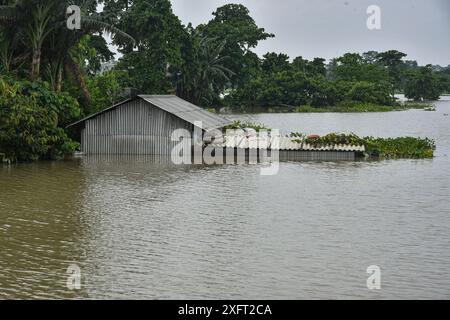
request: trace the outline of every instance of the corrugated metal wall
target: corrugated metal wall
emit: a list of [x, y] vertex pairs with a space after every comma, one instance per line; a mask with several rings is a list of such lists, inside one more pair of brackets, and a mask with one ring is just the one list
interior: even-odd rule
[[293, 150], [285, 150], [275, 151], [251, 149], [227, 148], [223, 148], [222, 153], [224, 158], [224, 164], [229, 159], [233, 162], [242, 163], [243, 158], [245, 162], [252, 160], [260, 162], [273, 161], [278, 160], [283, 162], [286, 161], [328, 161], [332, 162], [343, 161], [355, 161], [357, 157], [355, 152], [333, 151], [315, 151]]
[[191, 132], [193, 131], [193, 125], [140, 99], [138, 99], [122, 105], [112, 110], [102, 114], [85, 122], [85, 127], [82, 131], [81, 138], [82, 151], [86, 154], [112, 154], [135, 155], [170, 155], [177, 142], [171, 142], [171, 136], [175, 129], [186, 129]]
[[291, 150], [293, 151], [287, 150], [279, 151], [279, 155], [280, 161], [356, 161], [356, 156], [355, 152], [333, 151], [313, 151]]

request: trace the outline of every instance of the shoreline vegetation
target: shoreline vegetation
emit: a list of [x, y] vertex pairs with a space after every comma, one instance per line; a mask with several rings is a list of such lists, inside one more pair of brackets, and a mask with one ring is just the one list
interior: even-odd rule
[[393, 106], [370, 104], [358, 103], [356, 104], [340, 105], [333, 107], [315, 108], [311, 106], [301, 106], [294, 110], [295, 113], [354, 113], [377, 112], [381, 112], [404, 111], [414, 109], [422, 109], [433, 108], [433, 104], [423, 103], [406, 103]]
[[[324, 136], [312, 135], [308, 135], [304, 133], [293, 132], [289, 134], [293, 142], [304, 143], [317, 147], [333, 145], [346, 145], [365, 146], [365, 151], [363, 155], [366, 159], [380, 160], [387, 159], [429, 159], [434, 158], [434, 152], [437, 148], [434, 140], [428, 138], [412, 137], [383, 138], [377, 137], [360, 137], [352, 133], [348, 134], [342, 133], [330, 133]], [[257, 132], [264, 130], [269, 132], [273, 130], [262, 124], [237, 121], [224, 129], [241, 129], [246, 130], [251, 129]]]
[[[335, 106], [321, 107], [316, 107], [309, 105], [305, 105], [297, 107], [288, 106], [261, 108], [252, 108], [251, 110], [247, 110], [243, 112], [235, 112], [231, 110], [222, 110], [216, 113], [221, 114], [247, 114], [270, 113], [360, 113], [381, 112], [404, 111], [414, 109], [431, 111], [435, 108], [433, 104], [429, 102], [421, 102], [407, 101], [407, 102], [394, 105], [381, 105], [369, 103], [357, 103], [353, 102], [343, 103]], [[207, 109], [211, 112], [216, 112], [215, 109]]]

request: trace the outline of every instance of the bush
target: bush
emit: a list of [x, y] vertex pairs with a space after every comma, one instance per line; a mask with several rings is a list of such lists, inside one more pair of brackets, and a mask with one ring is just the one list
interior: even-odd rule
[[119, 79], [127, 79], [127, 74], [123, 71], [119, 71], [114, 70], [99, 74], [93, 77], [87, 78], [87, 86], [91, 95], [92, 101], [90, 105], [84, 107], [83, 112], [85, 116], [101, 111], [113, 105], [122, 99], [121, 94], [122, 87], [120, 83]]
[[442, 86], [441, 86], [437, 77], [433, 72], [431, 66], [427, 66], [425, 67], [421, 67], [416, 71], [410, 73], [407, 77], [405, 88], [405, 96], [409, 99], [417, 101], [426, 100], [438, 100], [442, 90]]
[[347, 99], [354, 101], [367, 103], [374, 104], [385, 105], [389, 105], [393, 104], [393, 100], [390, 96], [388, 88], [378, 84], [363, 81], [354, 83], [347, 95]]
[[0, 78], [0, 154], [3, 154], [3, 161], [26, 161], [42, 159], [54, 159], [74, 151], [79, 146], [69, 138], [64, 130], [57, 126], [61, 123], [65, 124], [73, 118], [79, 115], [78, 103], [72, 98], [64, 94], [57, 94], [48, 90], [45, 84], [14, 81], [10, 79]]

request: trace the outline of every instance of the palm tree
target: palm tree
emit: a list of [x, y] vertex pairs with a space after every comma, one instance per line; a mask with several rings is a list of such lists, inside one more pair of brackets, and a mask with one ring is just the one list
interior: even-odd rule
[[32, 59], [31, 64], [31, 79], [35, 80], [39, 77], [40, 73], [42, 46], [46, 38], [56, 26], [52, 20], [59, 4], [58, 1], [34, 0], [17, 0], [12, 4], [0, 7], [0, 20], [10, 28], [14, 28], [18, 34], [22, 35], [22, 41], [30, 46]]
[[221, 55], [226, 44], [225, 40], [218, 44], [215, 44], [215, 39], [209, 39], [203, 38], [200, 44], [200, 76], [199, 83], [200, 87], [198, 92], [201, 96], [196, 99], [200, 102], [210, 103], [214, 97], [218, 95], [223, 89], [234, 73], [222, 64], [230, 57]]
[[[44, 51], [49, 62], [50, 77], [56, 90], [60, 89], [64, 70], [69, 70], [80, 87], [87, 102], [90, 100], [79, 65], [71, 54], [71, 50], [80, 40], [86, 34], [100, 33], [107, 32], [134, 42], [132, 37], [111, 25], [102, 21], [95, 12], [97, 1], [93, 0], [16, 0], [12, 1], [4, 1], [0, 7], [0, 27], [13, 28], [19, 36], [24, 46], [24, 50], [31, 58], [30, 79], [37, 80], [41, 75], [41, 67], [43, 56], [43, 46], [47, 45]], [[71, 5], [78, 5], [82, 10], [81, 23], [82, 30], [69, 30], [66, 25], [66, 9]], [[6, 49], [0, 50], [2, 59], [6, 61], [8, 67], [12, 61], [3, 57], [10, 57], [12, 48], [5, 45]], [[1, 43], [8, 43], [6, 40]]]
[[[134, 39], [114, 26], [104, 22], [100, 19], [98, 14], [93, 14], [89, 15], [86, 13], [81, 16], [81, 22], [82, 30], [74, 31], [64, 27], [56, 29], [48, 38], [49, 48], [47, 52], [49, 59], [49, 65], [48, 72], [52, 85], [56, 91], [60, 91], [62, 86], [63, 77], [64, 73], [70, 75], [80, 89], [85, 103], [89, 104], [91, 100], [89, 91], [86, 84], [83, 71], [80, 66], [83, 65], [83, 61], [80, 61], [74, 49], [85, 35], [97, 33], [110, 33], [131, 43], [134, 44]], [[86, 5], [82, 8], [82, 12], [88, 12], [89, 6]]]
[[190, 53], [189, 57], [185, 57], [185, 64], [182, 69], [172, 73], [177, 75], [177, 94], [195, 104], [210, 104], [223, 90], [226, 84], [234, 73], [229, 69], [224, 66], [224, 62], [230, 57], [222, 55], [223, 50], [226, 43], [223, 41], [217, 44], [217, 39], [205, 38], [201, 38], [197, 32], [193, 31], [189, 36], [192, 37], [188, 43], [195, 43], [197, 38], [198, 44], [197, 49], [189, 48]]

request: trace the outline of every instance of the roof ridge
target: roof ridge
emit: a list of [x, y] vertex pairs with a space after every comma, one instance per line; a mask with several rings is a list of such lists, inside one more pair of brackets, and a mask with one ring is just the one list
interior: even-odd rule
[[[137, 95], [135, 98], [126, 100], [82, 119], [67, 126], [70, 127], [83, 123], [102, 114], [110, 111], [120, 106], [137, 99], [140, 99], [185, 121], [194, 125], [195, 125], [195, 121], [202, 121], [205, 127], [201, 129], [206, 130], [223, 127], [233, 122], [230, 120], [217, 114], [209, 112], [203, 108], [181, 98], [175, 95]], [[172, 99], [173, 103], [170, 102]]]
[[147, 97], [146, 98], [150, 97], [157, 98], [171, 98], [175, 97], [180, 99], [182, 98], [180, 98], [174, 94], [169, 94], [165, 95], [136, 95], [141, 98]]

